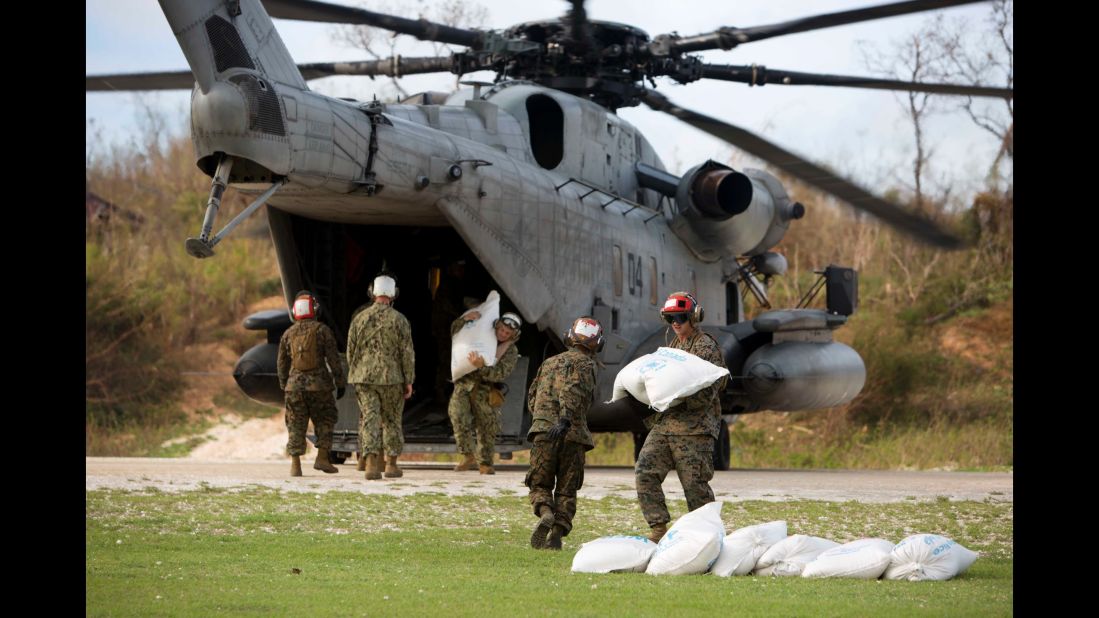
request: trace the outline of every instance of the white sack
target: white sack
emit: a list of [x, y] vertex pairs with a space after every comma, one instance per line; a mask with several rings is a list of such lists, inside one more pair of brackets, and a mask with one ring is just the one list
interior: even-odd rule
[[876, 579], [880, 577], [891, 562], [891, 553], [895, 544], [881, 538], [868, 538], [850, 542], [824, 552], [814, 560], [806, 565], [802, 573], [802, 577], [836, 577], [866, 579]]
[[758, 560], [754, 573], [758, 575], [791, 576], [799, 576], [807, 564], [816, 559], [819, 555], [828, 550], [839, 546], [839, 543], [819, 537], [798, 534], [788, 537], [778, 542], [767, 550]]
[[943, 536], [930, 534], [917, 534], [905, 538], [892, 549], [891, 562], [884, 574], [885, 579], [915, 581], [947, 580], [967, 570], [977, 558], [978, 554]]
[[476, 351], [484, 358], [486, 366], [495, 365], [496, 358], [497, 341], [493, 324], [499, 317], [499, 294], [492, 290], [484, 303], [466, 312], [477, 311], [481, 316], [476, 320], [465, 324], [454, 336], [452, 340], [451, 361], [452, 380], [457, 380], [477, 369], [468, 359], [469, 352]]
[[645, 537], [637, 536], [616, 535], [614, 536], [602, 537], [583, 544], [574, 557], [571, 570], [575, 572], [596, 573], [625, 572], [644, 572], [658, 545]]
[[664, 411], [686, 398], [709, 386], [725, 375], [729, 375], [729, 371], [688, 352], [667, 347], [660, 347], [656, 352], [639, 357], [622, 369], [616, 377], [612, 401], [625, 397], [627, 392], [635, 398], [659, 411]]
[[651, 575], [676, 575], [705, 573], [716, 559], [721, 549], [721, 542], [724, 535], [724, 525], [720, 518], [723, 502], [711, 502], [679, 518], [660, 541], [647, 567], [645, 572]]
[[759, 558], [773, 545], [787, 537], [787, 523], [781, 520], [740, 528], [723, 539], [722, 548], [717, 560], [711, 568], [711, 573], [723, 577], [734, 575], [747, 575], [754, 569]]

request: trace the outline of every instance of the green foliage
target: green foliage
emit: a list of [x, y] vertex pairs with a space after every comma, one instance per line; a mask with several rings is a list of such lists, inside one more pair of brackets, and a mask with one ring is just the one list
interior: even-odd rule
[[[529, 532], [535, 522], [524, 496], [488, 497], [420, 494], [404, 497], [333, 492], [318, 494], [252, 489], [185, 493], [90, 491], [86, 500], [86, 615], [347, 615], [351, 614], [480, 616], [530, 612], [537, 614], [667, 616], [732, 611], [738, 615], [1012, 615], [1013, 606], [1013, 507], [1010, 503], [929, 501], [899, 504], [751, 501], [726, 503], [722, 513], [727, 529], [778, 519], [786, 520], [791, 534], [811, 534], [842, 542], [875, 535], [896, 542], [915, 532], [941, 532], [981, 555], [967, 573], [945, 583], [754, 577], [719, 578], [710, 576], [654, 577], [639, 573], [595, 575], [570, 572], [571, 561], [580, 544], [602, 536], [643, 532], [645, 525], [635, 501], [613, 498], [580, 501], [574, 528], [561, 553], [530, 549]], [[687, 510], [683, 500], [669, 500], [675, 518]]]
[[[183, 384], [180, 372], [193, 367], [187, 346], [225, 341], [227, 335], [244, 338], [236, 324], [249, 305], [278, 286], [277, 265], [266, 235], [252, 237], [246, 232], [266, 227], [262, 217], [252, 217], [217, 247], [217, 258], [199, 261], [184, 253], [183, 239], [198, 234], [210, 182], [193, 164], [190, 141], [182, 136], [163, 141], [153, 134], [143, 151], [116, 151], [107, 156], [91, 157], [87, 171], [88, 189], [119, 209], [106, 221], [89, 221], [86, 236], [86, 426], [88, 455], [115, 453], [129, 443], [128, 455], [146, 452], [146, 445], [124, 437], [141, 434], [144, 440], [174, 429], [183, 419], [177, 405]], [[231, 189], [223, 201], [218, 222], [224, 224], [247, 204], [244, 198]]]

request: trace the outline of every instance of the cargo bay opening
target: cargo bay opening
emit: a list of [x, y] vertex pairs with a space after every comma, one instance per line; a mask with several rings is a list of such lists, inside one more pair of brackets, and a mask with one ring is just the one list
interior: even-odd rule
[[[412, 397], [406, 401], [402, 419], [406, 453], [457, 452], [447, 409], [451, 392], [449, 359], [440, 363], [440, 350], [450, 351], [450, 324], [458, 315], [442, 315], [440, 290], [454, 290], [460, 314], [468, 303], [480, 304], [492, 289], [501, 293], [500, 312], [519, 311], [454, 229], [449, 227], [358, 225], [313, 220], [270, 208], [271, 234], [281, 236], [279, 261], [290, 296], [305, 288], [315, 293], [322, 307], [321, 320], [332, 328], [346, 363], [347, 338], [353, 314], [371, 302], [368, 287], [383, 268], [395, 276], [399, 294], [393, 306], [410, 321], [414, 348], [416, 374]], [[543, 359], [559, 351], [560, 343], [524, 321], [517, 347], [521, 359], [506, 383], [508, 388], [495, 449], [506, 460], [513, 451], [530, 448], [524, 437], [532, 421], [525, 405], [526, 389]], [[359, 407], [351, 384], [337, 404], [339, 415], [332, 448], [333, 460], [341, 462], [358, 450]], [[459, 278], [452, 265], [464, 261], [463, 275]], [[440, 399], [439, 384], [445, 389]]]

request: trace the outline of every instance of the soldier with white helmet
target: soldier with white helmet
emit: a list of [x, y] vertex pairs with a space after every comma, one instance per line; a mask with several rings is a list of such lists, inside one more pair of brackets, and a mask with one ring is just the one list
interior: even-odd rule
[[[484, 358], [477, 351], [471, 351], [467, 358], [477, 369], [455, 381], [448, 409], [458, 451], [463, 458], [455, 467], [456, 471], [473, 470], [476, 466], [482, 474], [494, 474], [493, 459], [495, 438], [500, 429], [500, 408], [503, 404], [503, 394], [498, 385], [512, 373], [518, 361], [516, 346], [522, 321], [517, 314], [508, 311], [493, 323], [497, 344], [495, 365], [486, 366]], [[469, 323], [482, 317], [478, 311], [472, 310], [457, 318], [451, 325], [451, 336], [455, 335]], [[474, 457], [474, 432], [476, 436], [477, 458]]]
[[533, 548], [561, 550], [563, 537], [569, 535], [576, 510], [576, 494], [582, 486], [586, 452], [594, 448], [594, 442], [587, 425], [587, 412], [593, 400], [596, 383], [596, 368], [595, 355], [603, 348], [604, 340], [601, 324], [590, 316], [576, 319], [565, 336], [566, 351], [543, 362], [529, 389], [527, 402], [533, 418], [527, 438], [531, 441], [530, 468], [524, 481], [529, 489], [529, 500], [539, 521], [530, 537]]
[[281, 388], [285, 391], [286, 411], [285, 421], [289, 436], [287, 451], [292, 457], [291, 476], [302, 476], [300, 457], [305, 451], [305, 439], [308, 423], [312, 420], [317, 436], [318, 453], [313, 468], [328, 473], [339, 472], [329, 461], [333, 430], [337, 420], [337, 411], [332, 391], [337, 390], [336, 398], [341, 397], [346, 386], [343, 368], [339, 358], [336, 340], [330, 328], [318, 320], [319, 304], [309, 292], [303, 290], [297, 294], [291, 312], [295, 323], [281, 336], [277, 359], [277, 371]]
[[381, 479], [382, 451], [385, 455], [385, 474], [386, 478], [401, 477], [403, 473], [396, 462], [403, 449], [402, 414], [405, 400], [410, 399], [415, 376], [414, 353], [410, 324], [407, 319], [392, 307], [392, 302], [399, 296], [395, 278], [384, 271], [376, 277], [369, 289], [373, 303], [354, 316], [349, 330], [347, 352], [349, 367], [348, 381], [354, 384], [361, 413], [359, 437], [360, 445], [360, 457], [365, 457], [365, 477], [369, 480]]

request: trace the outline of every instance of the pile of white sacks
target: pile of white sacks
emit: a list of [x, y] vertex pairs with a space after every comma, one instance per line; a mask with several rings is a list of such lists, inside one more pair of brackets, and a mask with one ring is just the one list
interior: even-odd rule
[[880, 538], [859, 539], [842, 545], [827, 539], [799, 534], [788, 537], [786, 521], [775, 521], [741, 528], [727, 535], [720, 514], [723, 502], [712, 502], [683, 516], [675, 522], [658, 544], [639, 536], [613, 536], [600, 538], [582, 545], [573, 559], [572, 571], [589, 573], [644, 572], [653, 575], [713, 574], [724, 577], [753, 574], [757, 575], [907, 580], [911, 581], [946, 580], [966, 571], [978, 557], [976, 553], [943, 536], [932, 534], [915, 534], [895, 544]]

